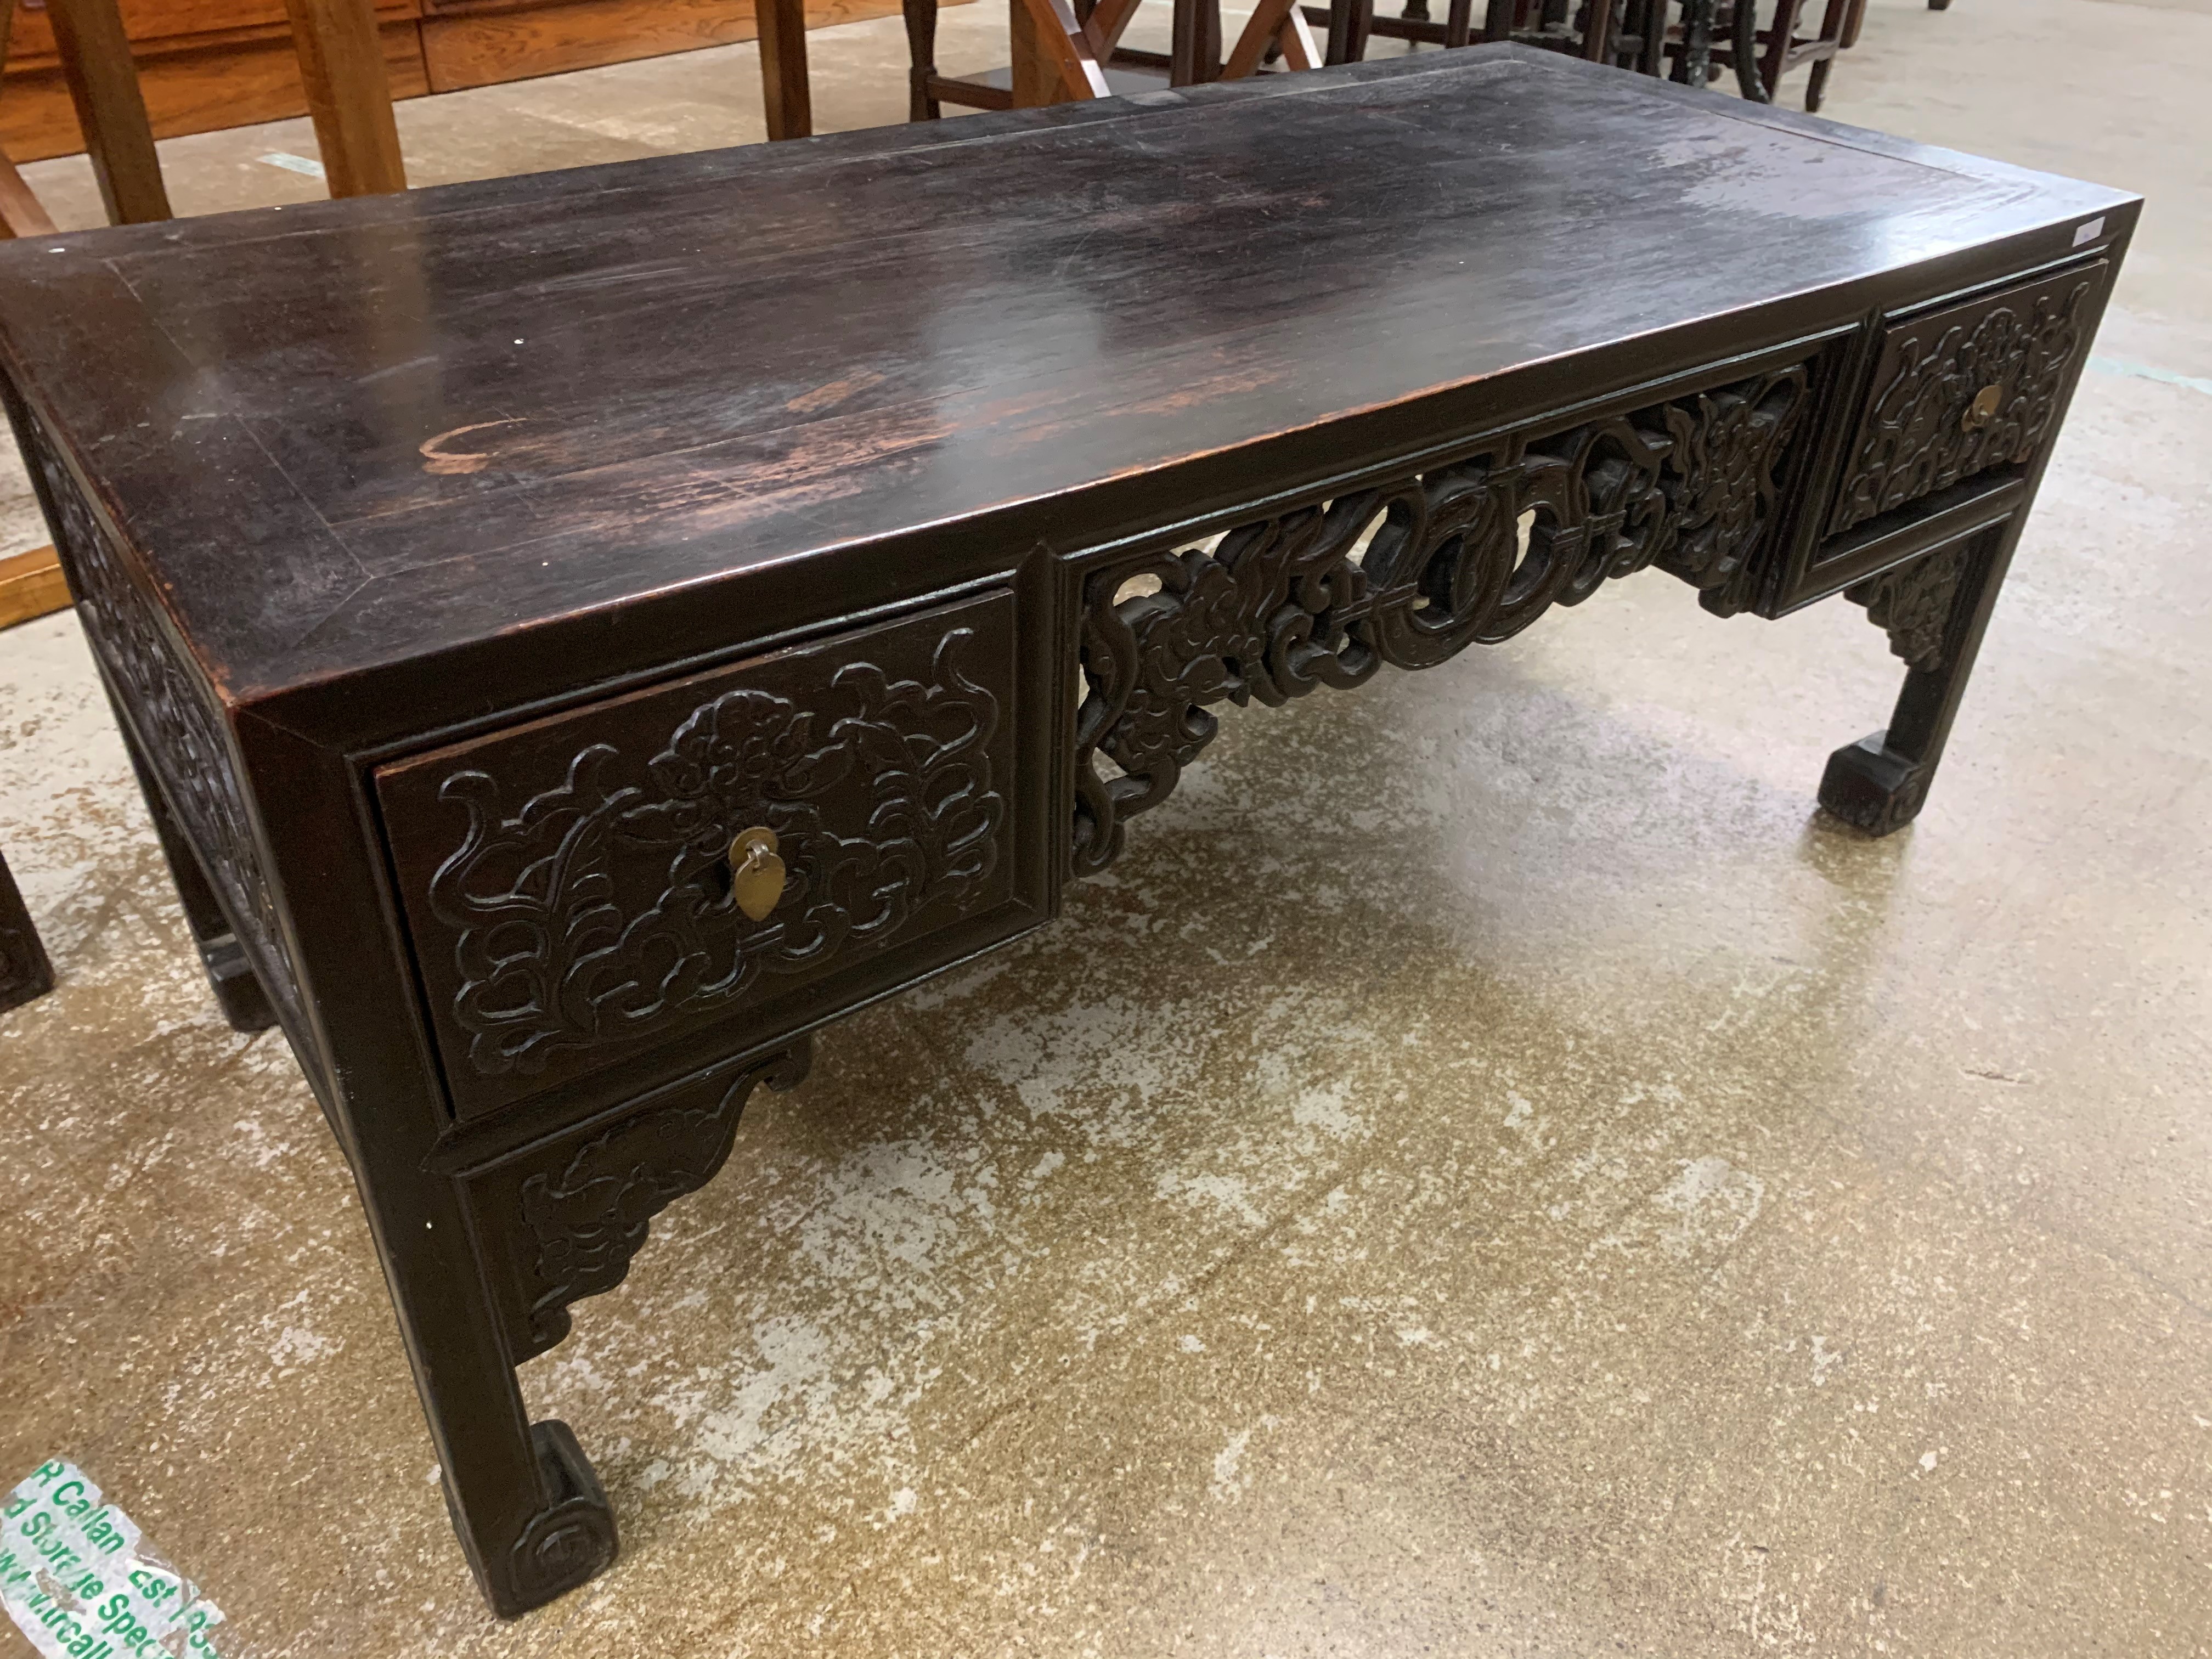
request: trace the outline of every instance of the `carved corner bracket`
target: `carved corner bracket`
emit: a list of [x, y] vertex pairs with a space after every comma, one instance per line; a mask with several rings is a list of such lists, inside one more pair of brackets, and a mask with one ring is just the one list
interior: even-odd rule
[[1846, 588], [1844, 597], [1865, 607], [1869, 620], [1887, 632], [1893, 653], [1916, 672], [1932, 672], [1942, 668], [1949, 654], [1952, 622], [1958, 591], [1969, 566], [1969, 549], [1963, 544], [1935, 551]]
[[1461, 460], [1234, 527], [1209, 544], [1105, 565], [1085, 576], [1081, 611], [1073, 867], [1078, 876], [1102, 870], [1118, 854], [1127, 819], [1159, 805], [1218, 729], [1212, 704], [1281, 703], [1322, 685], [1355, 686], [1387, 662], [1403, 668], [1431, 667], [1472, 644], [1508, 640], [1554, 605], [1577, 605], [1607, 581], [1656, 564], [1700, 588], [1707, 607], [1726, 616], [1756, 599], [1792, 436], [1808, 426], [1811, 365], [1801, 363], [1638, 410], [1554, 430], [1535, 422]]
[[761, 1084], [784, 1091], [803, 1081], [811, 1060], [811, 1037], [803, 1036], [737, 1069], [716, 1071], [660, 1090], [614, 1124], [582, 1138], [563, 1137], [467, 1180], [480, 1235], [505, 1267], [493, 1270], [516, 1360], [547, 1351], [570, 1331], [569, 1305], [619, 1285], [648, 1236], [651, 1220], [677, 1199], [705, 1186], [727, 1159], [746, 1100]]

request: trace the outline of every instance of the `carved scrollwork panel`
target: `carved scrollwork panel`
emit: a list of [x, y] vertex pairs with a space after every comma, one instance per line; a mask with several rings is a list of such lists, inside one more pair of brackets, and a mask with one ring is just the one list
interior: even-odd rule
[[1799, 364], [1637, 411], [1552, 431], [1536, 426], [1449, 465], [1233, 528], [1212, 544], [1103, 566], [1085, 577], [1081, 621], [1073, 866], [1078, 875], [1102, 869], [1117, 854], [1127, 819], [1159, 804], [1218, 730], [1215, 704], [1281, 703], [1321, 685], [1356, 686], [1384, 663], [1414, 669], [1442, 662], [1471, 644], [1509, 639], [1556, 604], [1577, 605], [1608, 580], [1656, 564], [1702, 589], [1710, 608], [1729, 614], [1755, 600], [1791, 441], [1806, 424], [1811, 369]]
[[35, 420], [25, 422], [29, 455], [58, 520], [55, 526], [82, 623], [94, 635], [99, 655], [131, 714], [169, 802], [216, 890], [258, 976], [295, 1030], [301, 1029], [295, 974], [273, 894], [261, 864], [250, 814], [222, 715], [199, 678], [181, 663], [157, 617], [154, 600], [137, 582]]
[[[414, 929], [457, 1091], [490, 1104], [691, 1024], [730, 1013], [763, 994], [995, 903], [1006, 890], [1004, 697], [1011, 687], [1011, 599], [1000, 594], [831, 645], [789, 653], [430, 757], [380, 777]], [[755, 826], [775, 831], [786, 871], [781, 895], [766, 917], [750, 919], [736, 902], [728, 855], [734, 836]]]

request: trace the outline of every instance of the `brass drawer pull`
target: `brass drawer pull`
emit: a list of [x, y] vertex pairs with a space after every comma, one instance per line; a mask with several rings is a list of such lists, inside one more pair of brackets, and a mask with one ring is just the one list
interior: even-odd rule
[[727, 855], [732, 872], [732, 893], [740, 910], [753, 921], [763, 921], [781, 901], [786, 880], [786, 865], [778, 854], [778, 837], [772, 829], [755, 826], [740, 832], [733, 840]]
[[1997, 415], [2002, 403], [2002, 389], [2001, 385], [1993, 384], [1984, 388], [1977, 394], [1966, 409], [1962, 418], [1962, 430], [1971, 433], [1986, 427]]

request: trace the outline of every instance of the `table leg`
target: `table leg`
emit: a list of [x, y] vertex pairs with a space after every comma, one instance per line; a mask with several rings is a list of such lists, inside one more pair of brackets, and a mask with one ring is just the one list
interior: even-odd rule
[[3, 858], [0, 860], [0, 1011], [17, 1006], [46, 993], [54, 984], [51, 964]]
[[296, 56], [325, 168], [329, 191], [333, 198], [403, 191], [406, 185], [380, 35], [371, 0], [286, 0]]
[[806, 51], [804, 0], [756, 0], [768, 137], [772, 141], [803, 137], [811, 134], [811, 98]]
[[111, 223], [148, 222], [173, 217], [117, 0], [50, 0], [49, 15], [64, 76], [108, 218]]
[[2009, 520], [1846, 590], [1846, 596], [1866, 607], [1869, 619], [1887, 630], [1894, 653], [1906, 662], [1909, 671], [1888, 727], [1832, 754], [1819, 790], [1820, 803], [1828, 811], [1871, 835], [1886, 835], [1910, 823], [1921, 809], [1943, 750], [2024, 519], [2017, 514]]
[[171, 811], [162, 785], [144, 757], [128, 713], [103, 669], [101, 675], [128, 754], [211, 988], [227, 1022], [236, 1030], [252, 1032], [276, 1025], [277, 1018], [191, 844]]

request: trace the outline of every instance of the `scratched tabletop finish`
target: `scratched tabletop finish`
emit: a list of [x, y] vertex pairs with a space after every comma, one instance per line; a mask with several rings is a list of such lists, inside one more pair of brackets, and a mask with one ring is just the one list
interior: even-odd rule
[[763, 565], [1045, 501], [1510, 373], [2048, 226], [2118, 199], [2094, 188], [1501, 46], [1200, 89], [12, 244], [0, 251], [0, 336], [29, 387], [90, 462], [215, 681], [234, 698], [412, 659]]

